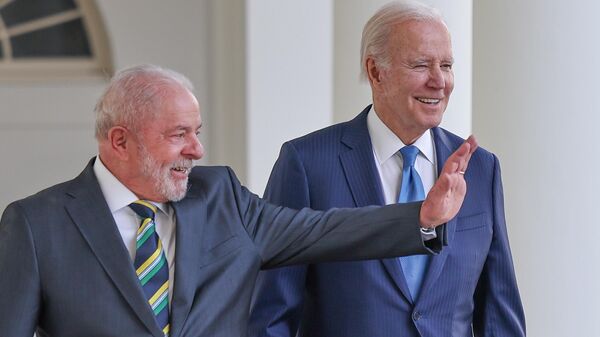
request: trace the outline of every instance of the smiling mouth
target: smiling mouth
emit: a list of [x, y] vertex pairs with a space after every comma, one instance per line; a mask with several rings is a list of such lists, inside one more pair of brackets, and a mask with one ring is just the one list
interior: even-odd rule
[[441, 99], [433, 98], [424, 98], [418, 97], [415, 99], [422, 103], [426, 104], [433, 105], [437, 104], [441, 102]]
[[174, 167], [170, 169], [179, 173], [188, 174], [190, 170], [190, 168], [186, 167]]

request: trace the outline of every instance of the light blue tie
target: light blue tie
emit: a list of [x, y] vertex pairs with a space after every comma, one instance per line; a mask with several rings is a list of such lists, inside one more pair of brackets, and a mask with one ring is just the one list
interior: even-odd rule
[[[403, 147], [400, 151], [403, 159], [403, 165], [401, 187], [398, 199], [398, 203], [404, 203], [424, 200], [425, 196], [423, 185], [420, 177], [414, 166], [419, 150], [416, 146], [411, 145]], [[429, 260], [428, 255], [414, 255], [399, 258], [402, 269], [413, 300], [417, 299]]]

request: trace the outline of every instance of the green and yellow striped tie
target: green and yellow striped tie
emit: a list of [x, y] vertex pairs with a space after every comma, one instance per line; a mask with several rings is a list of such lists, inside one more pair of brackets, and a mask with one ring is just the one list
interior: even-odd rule
[[169, 278], [168, 265], [162, 245], [155, 228], [155, 222], [154, 220], [157, 207], [149, 202], [141, 200], [139, 200], [129, 205], [142, 219], [137, 232], [136, 245], [136, 254], [134, 264], [136, 271], [146, 297], [154, 313], [156, 321], [159, 327], [163, 332], [165, 336], [169, 336], [169, 291]]

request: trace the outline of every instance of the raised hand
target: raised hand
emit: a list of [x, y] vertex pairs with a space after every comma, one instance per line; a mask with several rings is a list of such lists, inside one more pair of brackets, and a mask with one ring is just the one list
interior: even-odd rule
[[471, 135], [447, 160], [436, 182], [427, 195], [422, 205], [420, 213], [420, 220], [422, 228], [433, 228], [450, 220], [457, 214], [463, 202], [466, 192], [466, 183], [464, 178], [464, 174], [467, 169], [470, 158], [478, 146], [476, 139]]

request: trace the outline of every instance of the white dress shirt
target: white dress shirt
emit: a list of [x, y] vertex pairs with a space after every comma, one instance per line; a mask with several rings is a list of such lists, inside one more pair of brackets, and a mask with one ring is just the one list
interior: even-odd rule
[[[372, 144], [375, 163], [378, 171], [384, 196], [384, 200], [386, 204], [393, 204], [398, 202], [402, 177], [403, 160], [399, 150], [406, 145], [383, 122], [375, 112], [374, 107], [372, 107], [367, 116], [367, 126]], [[426, 195], [434, 184], [437, 177], [437, 169], [435, 151], [435, 147], [430, 129], [412, 144], [407, 144], [416, 146], [419, 150], [415, 163], [415, 167], [422, 181], [425, 194]], [[426, 236], [427, 239], [436, 237]]]
[[[128, 250], [133, 268], [133, 262], [135, 258], [137, 230], [140, 224], [140, 218], [128, 205], [133, 202], [140, 199], [124, 185], [107, 169], [98, 156], [95, 161], [93, 169], [105, 199], [112, 214], [125, 246]], [[174, 262], [176, 237], [175, 232], [176, 220], [174, 211], [170, 205], [163, 203], [154, 203], [159, 209], [155, 216], [155, 227], [162, 244], [168, 262], [169, 274], [169, 305], [171, 305], [173, 291], [175, 266]]]

